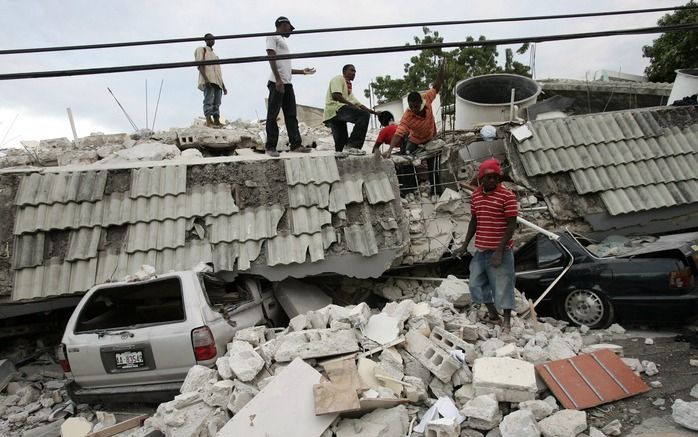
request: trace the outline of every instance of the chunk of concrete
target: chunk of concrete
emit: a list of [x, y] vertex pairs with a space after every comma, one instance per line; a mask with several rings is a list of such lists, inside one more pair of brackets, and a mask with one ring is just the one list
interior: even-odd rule
[[209, 436], [216, 435], [216, 433], [226, 423], [228, 416], [226, 412], [219, 408], [212, 407], [203, 402], [198, 402], [187, 407], [165, 414], [159, 409], [154, 416], [146, 419], [144, 425], [148, 427], [152, 427], [169, 437]]
[[691, 430], [698, 431], [698, 401], [690, 402], [686, 402], [681, 399], [677, 399], [672, 406], [672, 417], [675, 422], [680, 425]]
[[546, 349], [551, 360], [560, 360], [570, 358], [576, 356], [576, 354], [570, 345], [562, 339], [558, 337], [555, 337], [550, 340]]
[[85, 437], [91, 432], [93, 427], [92, 423], [84, 418], [80, 417], [73, 417], [68, 419], [62, 424], [60, 429], [61, 437]]
[[0, 362], [0, 391], [1, 393], [10, 382], [14, 375], [16, 371], [14, 364], [10, 361], [6, 359], [2, 359]]
[[261, 356], [256, 352], [250, 343], [243, 341], [233, 341], [232, 345], [229, 350], [229, 365], [236, 378], [244, 382], [248, 382], [255, 378], [259, 371], [263, 368], [265, 363]]
[[231, 396], [235, 382], [230, 380], [226, 380], [222, 381], [219, 381], [214, 384], [207, 385], [202, 397], [205, 403], [212, 407], [217, 407], [226, 408]]
[[434, 327], [431, 333], [430, 338], [432, 341], [448, 352], [455, 351], [453, 350], [464, 352], [465, 360], [468, 364], [473, 364], [477, 354], [476, 347], [473, 345], [459, 338], [454, 334], [445, 330], [444, 328], [438, 327]]
[[452, 275], [449, 275], [446, 280], [442, 281], [440, 285], [435, 290], [435, 295], [450, 302], [456, 307], [465, 307], [471, 303], [471, 295], [467, 282]]
[[[345, 419], [341, 421], [337, 427], [336, 434], [337, 437], [403, 437], [407, 433], [409, 426], [409, 417], [405, 406], [401, 405], [388, 409], [379, 409], [365, 415], [359, 419]], [[305, 437], [311, 437], [316, 434], [306, 434]]]
[[255, 326], [236, 331], [234, 336], [234, 340], [245, 341], [249, 343], [253, 346], [257, 346], [265, 342], [266, 342], [266, 326]]
[[65, 420], [66, 419], [60, 419], [56, 421], [45, 425], [43, 425], [29, 430], [23, 431], [20, 437], [60, 437], [61, 427]]
[[477, 396], [494, 393], [500, 402], [522, 402], [535, 399], [537, 388], [534, 365], [525, 361], [510, 358], [484, 357], [476, 360], [472, 370], [473, 374], [473, 386]]
[[621, 420], [616, 419], [609, 423], [601, 429], [604, 435], [609, 436], [618, 436], [621, 434], [622, 430], [622, 425], [620, 421]]
[[410, 330], [406, 336], [406, 349], [411, 354], [425, 367], [433, 374], [443, 382], [447, 383], [450, 382], [452, 376], [461, 366], [460, 362], [456, 359], [452, 357], [445, 351], [420, 333]]
[[392, 317], [384, 313], [380, 313], [369, 318], [367, 325], [364, 331], [364, 335], [370, 339], [381, 345], [389, 343], [393, 341], [398, 337], [400, 330], [399, 326], [400, 322], [399, 318]]
[[233, 379], [233, 374], [231, 367], [230, 369], [229, 361], [228, 357], [219, 357], [216, 362], [216, 367], [221, 378], [226, 379]]
[[351, 309], [349, 313], [348, 318], [353, 327], [360, 329], [364, 328], [368, 322], [368, 321], [371, 316], [371, 311], [369, 306], [365, 302], [361, 302], [361, 303], [355, 306]]
[[291, 361], [296, 358], [306, 359], [323, 357], [348, 353], [356, 352], [360, 349], [353, 330], [341, 330], [335, 331], [328, 329], [314, 329], [290, 333], [284, 335], [276, 339], [275, 346], [274, 359], [278, 362], [286, 362]]
[[218, 433], [218, 437], [260, 437], [273, 436], [298, 437], [320, 437], [338, 415], [333, 413], [320, 416], [315, 416], [315, 409], [313, 391], [313, 385], [320, 383], [322, 376], [315, 370], [301, 359], [296, 358], [286, 367], [256, 396], [241, 409]]
[[234, 381], [234, 386], [232, 394], [228, 402], [227, 407], [233, 414], [237, 414], [241, 409], [259, 393], [258, 389], [252, 385], [246, 384], [240, 381]]
[[332, 299], [319, 288], [317, 286], [300, 281], [292, 278], [288, 278], [278, 284], [274, 292], [279, 303], [290, 318], [326, 307], [327, 305], [331, 304]]
[[425, 437], [459, 437], [460, 433], [460, 423], [454, 418], [442, 418], [431, 421], [427, 425], [425, 431]]
[[520, 410], [529, 410], [534, 415], [535, 419], [539, 421], [551, 415], [556, 409], [549, 403], [545, 401], [541, 400], [531, 400], [529, 401], [521, 402], [518, 406]]
[[650, 361], [645, 360], [641, 361], [641, 362], [643, 369], [646, 375], [651, 376], [653, 376], [659, 373], [659, 371], [655, 363]]
[[488, 394], [486, 395], [478, 396], [466, 403], [461, 412], [465, 417], [479, 419], [485, 421], [491, 421], [495, 419], [500, 412], [498, 402], [494, 394]]
[[690, 396], [694, 398], [698, 398], [698, 384], [697, 384], [693, 386], [689, 394]]
[[411, 376], [405, 376], [403, 379], [404, 382], [410, 385], [405, 385], [404, 389], [404, 395], [406, 399], [413, 403], [421, 402], [427, 399], [428, 397], [426, 386], [423, 380], [419, 378]]
[[201, 390], [208, 381], [213, 379], [218, 380], [218, 373], [216, 369], [211, 369], [200, 365], [196, 365], [189, 369], [185, 380], [180, 389], [180, 393], [184, 393]]
[[544, 437], [575, 437], [582, 432], [587, 429], [586, 412], [566, 409], [558, 412], [551, 416], [546, 418], [539, 422], [540, 431]]
[[499, 426], [502, 437], [540, 437], [540, 429], [533, 414], [530, 410], [517, 410], [505, 416]]
[[600, 343], [586, 346], [582, 349], [582, 353], [590, 353], [598, 351], [604, 349], [610, 349], [617, 355], [621, 357], [623, 356], [623, 347], [619, 345], [606, 343]]

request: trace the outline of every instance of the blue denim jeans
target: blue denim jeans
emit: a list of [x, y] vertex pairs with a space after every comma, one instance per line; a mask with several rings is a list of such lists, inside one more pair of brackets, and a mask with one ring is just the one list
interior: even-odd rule
[[511, 249], [505, 249], [502, 254], [502, 264], [496, 268], [491, 265], [490, 259], [495, 250], [488, 250], [484, 251], [476, 250], [470, 264], [470, 278], [469, 285], [471, 294], [472, 302], [476, 304], [483, 304], [494, 303], [495, 307], [500, 310], [507, 309], [513, 309], [515, 305], [514, 298], [514, 287], [515, 281], [514, 258], [513, 253]]
[[205, 116], [220, 116], [219, 107], [221, 103], [222, 93], [222, 89], [216, 85], [209, 83], [204, 86], [204, 91], [203, 110]]

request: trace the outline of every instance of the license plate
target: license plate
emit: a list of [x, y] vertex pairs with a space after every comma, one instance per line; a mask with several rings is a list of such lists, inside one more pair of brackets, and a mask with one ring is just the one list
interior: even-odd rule
[[129, 369], [143, 367], [145, 366], [143, 355], [143, 351], [130, 351], [128, 352], [116, 353], [115, 356], [117, 369]]

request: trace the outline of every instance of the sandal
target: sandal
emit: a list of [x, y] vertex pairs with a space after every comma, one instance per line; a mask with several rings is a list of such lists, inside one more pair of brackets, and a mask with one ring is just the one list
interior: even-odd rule
[[501, 317], [496, 318], [496, 319], [493, 318], [488, 314], [481, 318], [482, 321], [496, 325], [500, 325], [502, 324], [502, 320]]

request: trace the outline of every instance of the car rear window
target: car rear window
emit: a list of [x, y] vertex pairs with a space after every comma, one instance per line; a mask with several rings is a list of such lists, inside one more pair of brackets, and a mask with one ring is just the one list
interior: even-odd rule
[[182, 288], [179, 278], [166, 278], [159, 280], [150, 281], [143, 283], [137, 283], [100, 289], [93, 293], [81, 311], [75, 326], [75, 333], [88, 332], [98, 330], [108, 330], [147, 325], [177, 322], [185, 320], [185, 313], [182, 294]]

